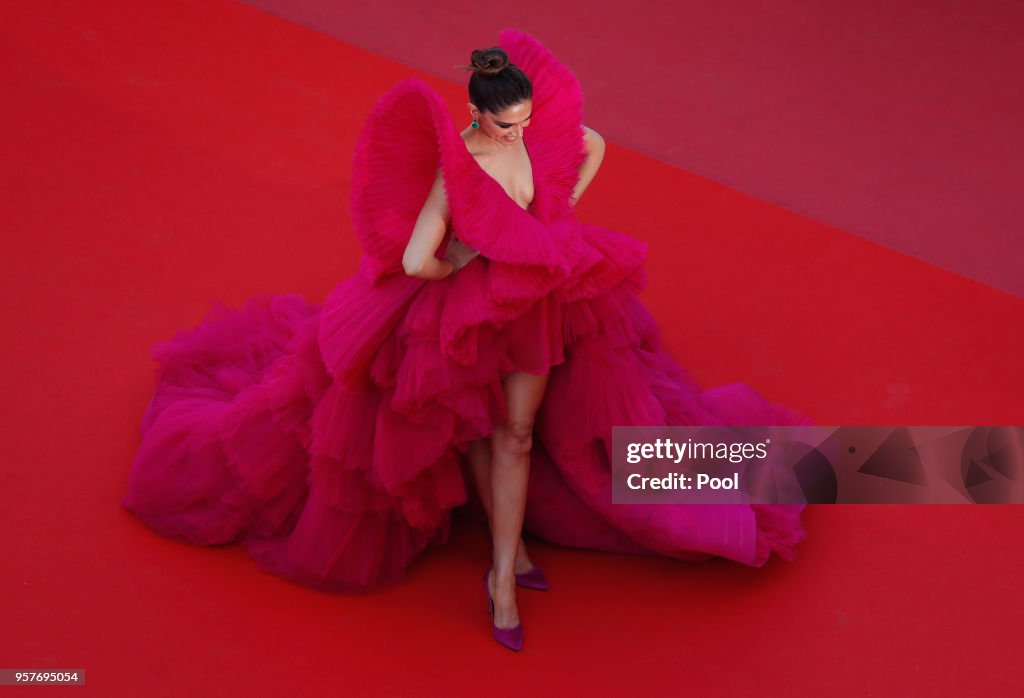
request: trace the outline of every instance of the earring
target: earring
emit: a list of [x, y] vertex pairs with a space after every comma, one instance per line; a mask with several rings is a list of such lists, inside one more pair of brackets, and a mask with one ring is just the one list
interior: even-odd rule
[[472, 123], [472, 128], [477, 129], [479, 128], [479, 124], [477, 118], [474, 118], [473, 122]]

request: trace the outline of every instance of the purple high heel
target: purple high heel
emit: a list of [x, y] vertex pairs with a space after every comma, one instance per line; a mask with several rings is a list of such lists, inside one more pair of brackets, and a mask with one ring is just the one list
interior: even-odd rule
[[485, 593], [488, 599], [488, 612], [492, 619], [492, 635], [498, 643], [515, 651], [519, 651], [523, 644], [523, 626], [521, 622], [514, 627], [502, 629], [497, 627], [494, 623], [493, 619], [494, 613], [494, 603], [489, 590], [488, 579], [491, 570], [487, 570], [483, 577], [483, 585]]
[[515, 575], [516, 584], [521, 587], [529, 589], [545, 591], [549, 589], [549, 584], [542, 570], [539, 567], [535, 566], [526, 572]]

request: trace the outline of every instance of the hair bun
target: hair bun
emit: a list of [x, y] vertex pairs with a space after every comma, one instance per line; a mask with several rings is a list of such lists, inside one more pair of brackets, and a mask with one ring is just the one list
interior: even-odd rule
[[509, 57], [505, 50], [499, 47], [493, 47], [488, 49], [474, 50], [471, 55], [471, 61], [472, 65], [466, 67], [484, 75], [491, 76], [496, 75], [510, 65]]

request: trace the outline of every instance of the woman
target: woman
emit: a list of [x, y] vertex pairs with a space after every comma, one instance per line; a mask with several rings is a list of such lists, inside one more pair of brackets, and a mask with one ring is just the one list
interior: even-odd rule
[[[525, 510], [531, 446], [535, 414], [542, 401], [547, 381], [547, 372], [512, 371], [501, 380], [509, 420], [494, 427], [494, 436], [470, 442], [468, 453], [474, 479], [489, 520], [493, 538], [493, 570], [484, 578], [489, 597], [493, 596], [494, 629], [499, 640], [518, 649], [522, 640], [522, 628], [515, 605], [516, 576], [523, 583], [528, 574], [534, 579], [524, 585], [544, 589], [548, 585], [542, 573], [531, 564], [520, 537]], [[472, 64], [464, 68], [474, 71], [469, 83], [471, 125], [460, 134], [472, 156], [520, 207], [528, 211], [534, 196], [533, 167], [522, 137], [532, 118], [532, 85], [521, 69], [510, 63], [507, 53], [499, 47], [472, 52]], [[441, 261], [436, 256], [451, 222], [444, 190], [443, 171], [439, 170], [433, 186], [417, 219], [402, 259], [406, 274], [430, 280], [449, 277], [480, 254], [453, 237]], [[570, 200], [574, 205], [596, 173], [604, 154], [604, 141], [594, 130], [584, 127], [585, 161]], [[524, 335], [520, 334], [512, 344], [535, 343], [537, 335]], [[510, 325], [502, 329], [508, 337]]]
[[553, 543], [620, 552], [664, 554], [690, 560], [719, 556], [761, 566], [773, 552], [788, 559], [803, 534], [799, 506], [611, 505], [609, 455], [613, 425], [805, 424], [803, 415], [769, 403], [741, 383], [704, 391], [661, 347], [654, 321], [636, 297], [644, 282], [645, 245], [625, 235], [577, 221], [572, 208], [596, 173], [604, 150], [600, 136], [582, 125], [582, 93], [575, 77], [538, 42], [521, 32], [505, 30], [498, 49], [474, 52], [468, 109], [474, 122], [459, 134], [440, 97], [418, 79], [402, 80], [377, 103], [360, 137], [354, 159], [351, 207], [354, 226], [365, 251], [358, 274], [340, 283], [320, 307], [292, 294], [257, 297], [237, 311], [218, 307], [202, 324], [154, 347], [160, 370], [156, 392], [143, 420], [143, 437], [123, 504], [161, 534], [202, 545], [240, 541], [265, 570], [326, 591], [357, 591], [402, 579], [407, 566], [431, 544], [446, 541], [453, 509], [467, 501], [465, 461], [491, 526], [493, 567], [483, 579], [496, 640], [514, 650], [522, 647], [523, 633], [515, 602], [515, 586], [546, 588], [546, 579], [530, 562], [520, 538], [523, 527]]

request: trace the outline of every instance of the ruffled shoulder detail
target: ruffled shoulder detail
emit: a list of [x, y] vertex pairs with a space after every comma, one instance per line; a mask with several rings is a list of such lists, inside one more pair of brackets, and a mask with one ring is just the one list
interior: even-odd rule
[[437, 132], [445, 126], [444, 121], [436, 122], [441, 111], [430, 108], [431, 90], [417, 81], [408, 78], [398, 83], [379, 100], [370, 112], [358, 139], [353, 157], [350, 209], [355, 231], [365, 253], [360, 270], [374, 281], [396, 270], [420, 210], [430, 191], [438, 165]]
[[532, 119], [524, 137], [535, 165], [542, 164], [544, 180], [544, 192], [541, 203], [535, 200], [533, 208], [539, 216], [548, 220], [573, 215], [568, 200], [578, 180], [580, 168], [585, 158], [583, 135], [583, 92], [577, 77], [536, 39], [516, 29], [505, 29], [500, 34], [500, 46], [508, 53], [511, 62], [522, 69], [532, 83], [534, 91]]
[[453, 226], [459, 238], [493, 262], [535, 267], [538, 272], [566, 276], [572, 264], [563, 255], [567, 240], [562, 240], [535, 217], [520, 207], [479, 165], [468, 150], [440, 96], [419, 78], [408, 78], [395, 85], [373, 108], [358, 140], [354, 154], [351, 199], [351, 214], [356, 233], [366, 254], [360, 269], [375, 283], [388, 274], [401, 273], [401, 257], [440, 167]]

